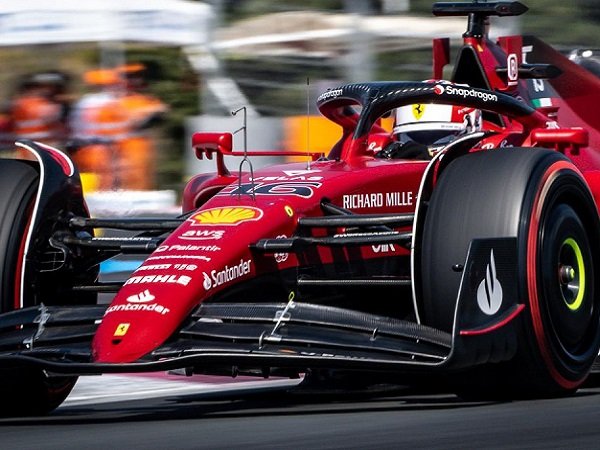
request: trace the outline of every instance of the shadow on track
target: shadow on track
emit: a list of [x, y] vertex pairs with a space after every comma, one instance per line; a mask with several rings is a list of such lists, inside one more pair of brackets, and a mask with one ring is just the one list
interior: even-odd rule
[[[250, 393], [225, 392], [178, 395], [94, 404], [63, 406], [48, 416], [38, 417], [0, 418], [0, 426], [63, 425], [111, 423], [126, 422], [195, 420], [205, 418], [215, 419], [277, 417], [281, 416], [338, 415], [358, 413], [461, 410], [512, 402], [488, 401], [464, 401], [446, 389], [429, 383], [425, 386], [413, 387], [386, 385], [378, 385], [367, 390], [326, 392], [312, 389], [305, 390], [299, 389]], [[595, 377], [581, 390], [572, 397], [576, 399], [600, 394], [599, 385], [600, 377]]]
[[130, 401], [63, 407], [58, 409], [47, 417], [8, 418], [0, 419], [0, 428], [4, 425], [67, 425], [91, 423], [99, 423], [183, 420], [205, 418], [263, 417], [322, 414], [341, 414], [375, 412], [377, 411], [446, 410], [475, 407], [496, 402], [467, 402], [460, 399], [453, 394], [419, 390], [412, 388], [387, 386], [376, 392], [339, 392], [329, 393], [285, 391], [238, 395], [230, 395], [223, 393], [190, 394]]

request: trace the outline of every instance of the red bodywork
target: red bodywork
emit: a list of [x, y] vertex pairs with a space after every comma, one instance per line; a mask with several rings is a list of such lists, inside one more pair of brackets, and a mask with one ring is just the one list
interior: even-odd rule
[[[333, 148], [327, 160], [317, 160], [319, 155], [308, 155], [307, 162], [279, 165], [253, 173], [229, 171], [223, 162], [224, 155], [245, 155], [233, 151], [231, 133], [197, 133], [192, 140], [198, 157], [215, 158], [218, 173], [199, 175], [188, 184], [184, 198], [184, 211], [194, 211], [130, 277], [107, 310], [93, 341], [93, 358], [98, 363], [123, 363], [135, 361], [157, 348], [179, 329], [193, 310], [203, 301], [251, 280], [311, 263], [328, 264], [337, 260], [364, 261], [410, 255], [410, 250], [401, 246], [363, 246], [351, 251], [320, 247], [311, 260], [299, 261], [294, 253], [271, 254], [254, 251], [252, 244], [264, 238], [288, 238], [297, 233], [298, 218], [324, 215], [319, 204], [324, 200], [355, 213], [414, 213], [427, 161], [377, 159], [373, 152], [391, 139], [387, 132], [377, 125], [377, 119], [348, 113], [347, 107], [357, 104], [340, 90], [339, 96], [333, 89], [319, 98], [320, 111], [343, 128], [343, 137]], [[524, 43], [521, 37], [502, 38], [496, 44], [484, 37], [466, 36], [451, 82], [470, 84], [466, 91], [486, 90], [512, 97], [524, 105], [521, 111], [496, 110], [484, 126], [490, 133], [470, 151], [476, 151], [511, 146], [540, 146], [552, 148], [567, 155], [582, 172], [597, 202], [600, 198], [600, 117], [594, 112], [600, 91], [600, 81], [539, 41]], [[551, 63], [563, 72], [551, 81], [538, 78], [521, 79], [519, 68], [534, 62]], [[439, 80], [449, 59], [447, 40], [434, 40], [433, 77]], [[440, 95], [440, 102], [468, 103], [471, 99]], [[459, 58], [475, 61], [480, 67], [463, 68]], [[258, 152], [250, 155], [277, 155], [281, 152]], [[418, 103], [416, 96], [405, 103]], [[415, 84], [419, 90], [426, 84]], [[490, 111], [499, 106], [490, 104]]]
[[[128, 280], [109, 308], [95, 337], [94, 344], [97, 360], [103, 362], [126, 362], [135, 360], [162, 344], [201, 301], [236, 283], [241, 283], [259, 275], [297, 266], [299, 262], [294, 254], [286, 254], [284, 261], [278, 263], [274, 255], [262, 255], [251, 252], [249, 244], [269, 235], [290, 237], [295, 233], [298, 217], [321, 215], [318, 199], [326, 197], [339, 206], [350, 206], [351, 211], [367, 213], [413, 211], [420, 181], [426, 162], [401, 162], [361, 158], [352, 162], [334, 161], [315, 162], [307, 170], [307, 165], [302, 163], [277, 166], [256, 173], [254, 183], [255, 196], [247, 193], [238, 196], [234, 191], [239, 189], [237, 182], [231, 183], [204, 204], [156, 250]], [[160, 305], [160, 311], [135, 311], [119, 310], [132, 304], [130, 298], [139, 295], [147, 290], [155, 299], [152, 304]], [[366, 259], [381, 256], [377, 249], [366, 247], [350, 256], [355, 259]], [[331, 249], [325, 249], [320, 254], [322, 263], [327, 264], [334, 259]], [[127, 334], [116, 339], [115, 332], [124, 324], [129, 324]], [[357, 207], [357, 202], [365, 202], [366, 197], [372, 200], [369, 207]], [[245, 175], [241, 180], [242, 186], [251, 185], [249, 176]], [[394, 251], [408, 256], [408, 250], [395, 246]], [[401, 191], [397, 187], [396, 179], [401, 176], [403, 180]], [[150, 281], [144, 281], [144, 277], [166, 277]]]

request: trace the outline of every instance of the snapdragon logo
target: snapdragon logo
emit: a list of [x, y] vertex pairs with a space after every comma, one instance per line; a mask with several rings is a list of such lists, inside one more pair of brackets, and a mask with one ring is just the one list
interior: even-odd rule
[[250, 272], [251, 260], [246, 261], [241, 259], [239, 264], [230, 267], [226, 265], [221, 271], [211, 270], [210, 275], [203, 271], [203, 286], [206, 291], [232, 281], [242, 276], [246, 275]]
[[442, 86], [444, 85], [436, 85], [434, 88], [434, 92], [438, 95], [446, 94], [460, 96], [464, 98], [470, 97], [474, 97], [479, 99], [485, 102], [492, 101], [497, 101], [498, 99], [497, 95], [486, 92], [477, 91], [473, 89], [468, 89], [454, 86], [450, 85]]
[[342, 89], [332, 89], [334, 90], [329, 90], [325, 92], [318, 97], [317, 101], [322, 101], [342, 95], [343, 91]]

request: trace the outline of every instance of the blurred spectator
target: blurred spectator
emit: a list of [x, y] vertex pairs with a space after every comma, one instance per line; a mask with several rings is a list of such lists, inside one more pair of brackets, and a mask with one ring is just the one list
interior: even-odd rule
[[14, 137], [12, 133], [12, 122], [10, 114], [10, 106], [0, 108], [0, 151], [14, 151]]
[[72, 103], [74, 99], [73, 95], [70, 91], [70, 87], [71, 79], [70, 75], [60, 71], [51, 71], [47, 73], [47, 75], [55, 78], [56, 82], [51, 85], [50, 97], [60, 108], [60, 119], [63, 126], [64, 134], [63, 139], [67, 139], [69, 131], [68, 126], [68, 119]]
[[69, 120], [74, 151], [73, 156], [74, 161], [84, 178], [84, 184], [93, 189], [105, 189], [122, 188], [121, 184], [125, 174], [121, 171], [119, 153], [119, 142], [126, 136], [128, 123], [127, 117], [119, 102], [123, 87], [122, 80], [115, 70], [100, 69], [86, 72], [84, 76], [84, 80], [90, 92], [82, 96], [73, 106]]
[[66, 116], [68, 108], [68, 101], [65, 96], [69, 77], [59, 72], [43, 72], [30, 75], [23, 79], [16, 95], [11, 102], [8, 113], [10, 118], [10, 130], [15, 139], [31, 139], [55, 146], [60, 146], [64, 141], [67, 132], [66, 121]]
[[74, 159], [80, 171], [86, 174], [88, 187], [104, 190], [116, 188], [142, 190], [152, 189], [156, 183], [154, 179], [156, 160], [152, 139], [148, 134], [148, 130], [168, 108], [161, 101], [145, 92], [144, 66], [140, 64], [131, 64], [112, 69], [94, 70], [86, 73], [84, 78], [91, 91], [82, 97], [74, 106], [70, 116], [72, 138], [76, 148]]
[[157, 157], [154, 147], [152, 138], [148, 132], [149, 128], [157, 122], [167, 110], [167, 106], [158, 99], [146, 92], [145, 66], [141, 64], [129, 64], [116, 68], [125, 84], [125, 89], [120, 101], [128, 120], [128, 129], [125, 137], [120, 143], [121, 156], [123, 164], [127, 172], [127, 180], [126, 184], [129, 189], [147, 190], [153, 188], [155, 184], [156, 161]]

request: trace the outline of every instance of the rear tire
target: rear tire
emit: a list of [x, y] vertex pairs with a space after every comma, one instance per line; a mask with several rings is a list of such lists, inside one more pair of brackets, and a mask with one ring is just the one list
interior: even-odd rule
[[[38, 172], [27, 162], [16, 160], [0, 160], [0, 312], [8, 312], [20, 307], [19, 295], [20, 289], [20, 272], [22, 247], [25, 241], [25, 235], [31, 216], [39, 178]], [[49, 377], [44, 370], [27, 367], [0, 370], [0, 415], [5, 416], [45, 414], [60, 405], [68, 395], [75, 384], [77, 377]], [[34, 306], [32, 301], [22, 306]]]
[[574, 391], [585, 381], [600, 346], [600, 300], [598, 278], [600, 274], [600, 225], [595, 203], [584, 180], [568, 159], [556, 152], [542, 149], [516, 148], [469, 154], [452, 162], [442, 174], [432, 196], [424, 226], [421, 260], [424, 324], [451, 332], [461, 274], [452, 270], [452, 265], [464, 263], [471, 239], [479, 238], [518, 237], [518, 277], [519, 301], [526, 304], [516, 357], [510, 362], [479, 367], [462, 376], [459, 391], [479, 397], [540, 397], [564, 395]]

